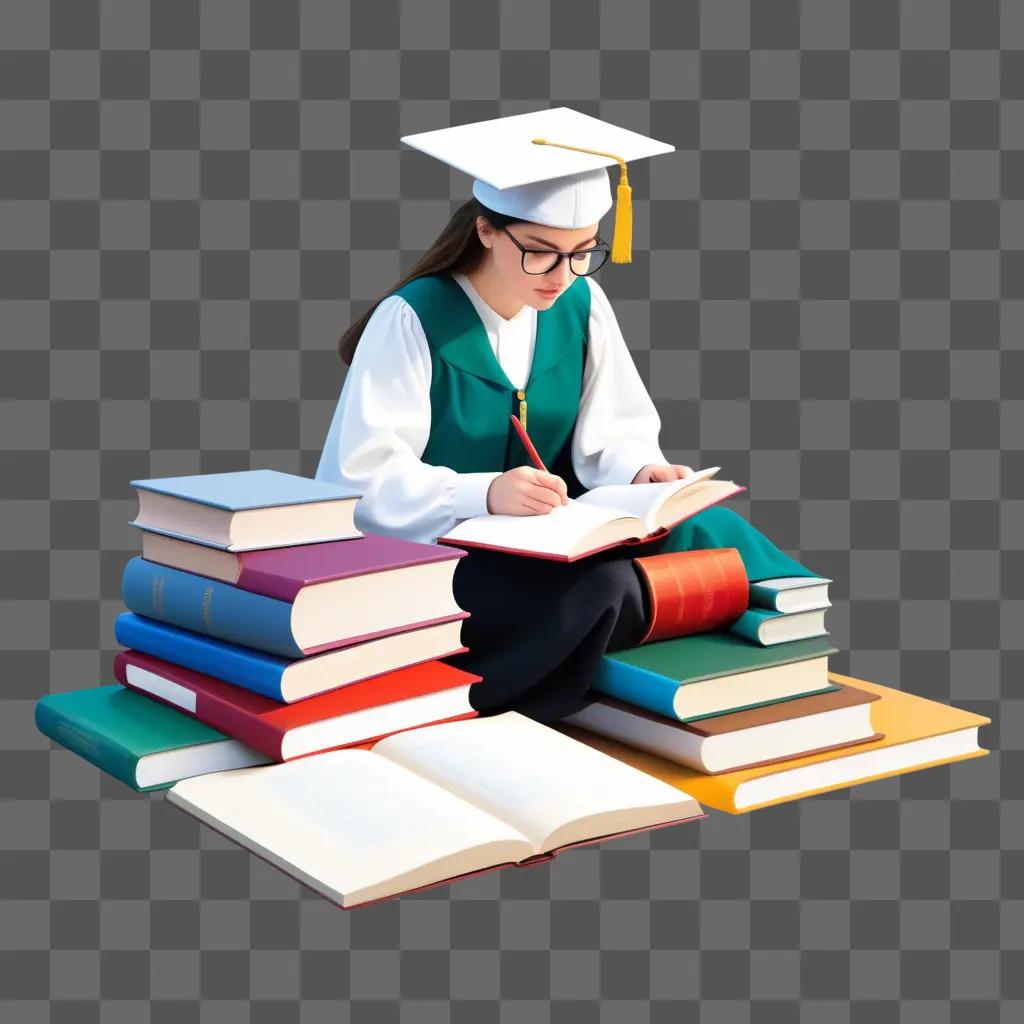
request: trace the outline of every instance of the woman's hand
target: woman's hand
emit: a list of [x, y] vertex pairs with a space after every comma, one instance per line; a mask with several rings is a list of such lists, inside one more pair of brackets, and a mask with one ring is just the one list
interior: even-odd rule
[[531, 515], [549, 513], [553, 507], [567, 504], [567, 486], [562, 478], [531, 466], [520, 466], [503, 473], [490, 483], [487, 493], [487, 510], [492, 514]]
[[635, 484], [640, 483], [661, 482], [684, 478], [693, 472], [690, 466], [671, 464], [648, 464], [641, 469], [631, 481]]

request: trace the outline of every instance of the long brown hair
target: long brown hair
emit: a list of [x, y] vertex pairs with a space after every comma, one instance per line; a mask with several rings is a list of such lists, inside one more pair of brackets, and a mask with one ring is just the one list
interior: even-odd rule
[[445, 272], [471, 273], [483, 258], [484, 249], [476, 229], [476, 218], [482, 215], [496, 229], [519, 222], [514, 218], [491, 210], [473, 196], [458, 208], [447, 225], [406, 276], [376, 300], [370, 308], [342, 334], [338, 344], [340, 357], [345, 364], [350, 366], [356, 348], [369, 319], [382, 301], [407, 283], [421, 276]]

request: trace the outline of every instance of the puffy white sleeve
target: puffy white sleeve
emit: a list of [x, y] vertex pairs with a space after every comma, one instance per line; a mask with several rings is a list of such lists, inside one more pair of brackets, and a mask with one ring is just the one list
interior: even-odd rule
[[607, 297], [595, 280], [587, 277], [592, 292], [588, 348], [580, 406], [572, 446], [573, 466], [579, 481], [588, 489], [603, 485], [630, 484], [638, 471], [648, 464], [668, 464], [659, 444], [660, 418], [634, 363]]
[[420, 461], [429, 436], [431, 420], [430, 400], [431, 356], [420, 320], [410, 305], [400, 296], [390, 295], [379, 304], [366, 325], [349, 367], [316, 473], [316, 479], [344, 484], [362, 492], [355, 511], [355, 524], [361, 531], [395, 536], [430, 544], [464, 518], [487, 514], [486, 495], [491, 481], [501, 472], [459, 473], [448, 467], [431, 465]]

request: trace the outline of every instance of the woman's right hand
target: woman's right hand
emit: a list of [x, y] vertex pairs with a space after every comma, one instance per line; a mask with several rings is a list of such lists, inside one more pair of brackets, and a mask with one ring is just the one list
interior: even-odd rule
[[521, 466], [502, 473], [492, 481], [487, 492], [487, 510], [492, 514], [531, 515], [549, 513], [553, 507], [566, 504], [568, 500], [566, 484], [561, 477], [530, 466]]

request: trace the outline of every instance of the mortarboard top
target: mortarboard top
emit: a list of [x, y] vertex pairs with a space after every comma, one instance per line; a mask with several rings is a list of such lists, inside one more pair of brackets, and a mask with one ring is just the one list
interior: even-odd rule
[[559, 228], [579, 228], [595, 223], [611, 208], [612, 200], [606, 167], [617, 163], [620, 167], [612, 257], [613, 262], [631, 262], [631, 192], [626, 173], [626, 162], [673, 151], [676, 147], [566, 107], [556, 107], [403, 136], [400, 140], [474, 177], [473, 195], [487, 207], [511, 217]]

